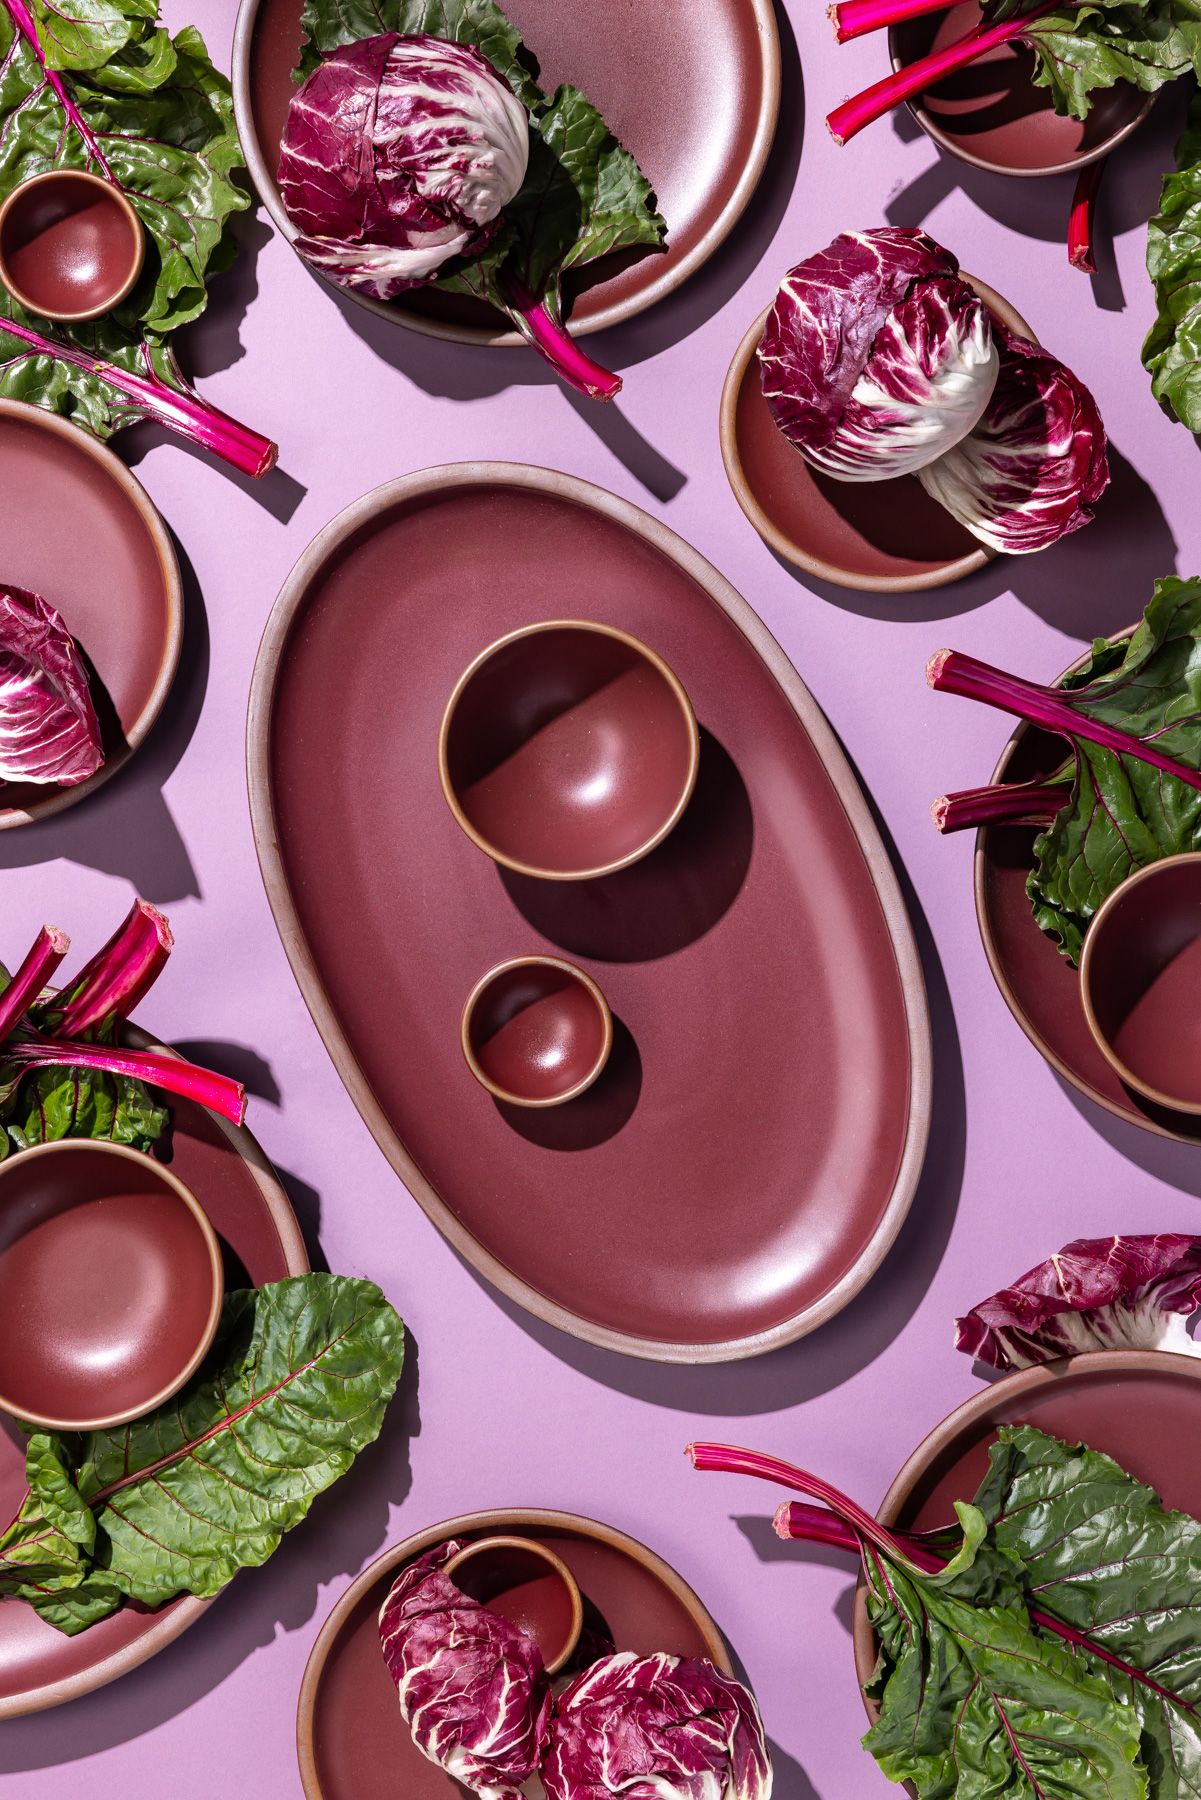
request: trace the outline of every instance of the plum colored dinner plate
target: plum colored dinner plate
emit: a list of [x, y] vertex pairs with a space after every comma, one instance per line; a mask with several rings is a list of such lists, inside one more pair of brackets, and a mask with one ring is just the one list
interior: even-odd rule
[[[1068, 1442], [1080, 1442], [1109, 1455], [1159, 1494], [1167, 1507], [1201, 1517], [1201, 1360], [1162, 1351], [1105, 1351], [1085, 1354], [1014, 1374], [993, 1383], [953, 1412], [918, 1447], [894, 1481], [876, 1514], [882, 1522], [925, 1531], [954, 1522], [953, 1501], [972, 1498], [987, 1470], [989, 1448], [1000, 1424], [1026, 1423]], [[856, 1669], [861, 1684], [868, 1679], [875, 1661], [875, 1645], [861, 1588], [856, 1599], [854, 1637]]]
[[[653, 185], [669, 229], [667, 252], [605, 258], [567, 285], [573, 330], [580, 335], [619, 323], [668, 295], [711, 255], [740, 218], [762, 174], [774, 134], [780, 99], [780, 47], [772, 0], [704, 0], [704, 30], [696, 29], [696, 0], [655, 0], [653, 6], [583, 0], [505, 0], [505, 10], [538, 60], [546, 92], [565, 81], [579, 86], [601, 111], [619, 140], [633, 153]], [[233, 51], [233, 81], [238, 128], [253, 181], [276, 226], [289, 242], [295, 235], [279, 198], [276, 182], [279, 146], [294, 86], [291, 79], [301, 40], [301, 0], [241, 0]], [[519, 344], [522, 339], [487, 306], [430, 292], [388, 304], [352, 294], [367, 309], [429, 335], [468, 342]]]
[[[411, 475], [357, 501], [316, 539], [289, 577], [267, 626], [252, 685], [248, 754], [253, 824], [267, 890], [293, 969], [340, 1074], [393, 1166], [451, 1244], [497, 1287], [541, 1318], [592, 1342], [662, 1361], [717, 1361], [750, 1355], [805, 1334], [844, 1305], [880, 1264], [913, 1197], [931, 1106], [928, 1022], [921, 972], [896, 881], [855, 780], [813, 699], [758, 617], [702, 557], [641, 510], [583, 481], [522, 465], [460, 464]], [[547, 882], [500, 870], [459, 830], [440, 792], [436, 752], [440, 714], [462, 668], [502, 633], [564, 614], [615, 625], [642, 639], [672, 666], [694, 704], [702, 735], [698, 787], [681, 822], [658, 849], [633, 867], [595, 881]], [[459, 1052], [459, 1013], [477, 978], [503, 958], [550, 949], [585, 967], [606, 993], [617, 1022], [611, 1063], [587, 1096], [543, 1114], [498, 1106], [472, 1078]]]
[[[1100, 1051], [1089, 1030], [1081, 996], [1079, 974], [1061, 956], [1053, 940], [1035, 924], [1024, 884], [1033, 862], [1034, 827], [1009, 826], [988, 828], [978, 834], [975, 858], [975, 899], [978, 923], [988, 961], [1004, 999], [1023, 1031], [1059, 1075], [1084, 1095], [1117, 1116], [1156, 1133], [1188, 1142], [1201, 1142], [1201, 1118], [1160, 1107], [1127, 1088]], [[1063, 740], [1022, 725], [1008, 741], [991, 781], [1021, 781], [1051, 774], [1064, 760]]]
[[618, 1650], [707, 1657], [724, 1672], [733, 1673], [720, 1631], [695, 1594], [667, 1564], [636, 1541], [611, 1528], [571, 1514], [521, 1509], [473, 1514], [435, 1526], [385, 1553], [350, 1586], [326, 1621], [311, 1654], [301, 1687], [297, 1723], [297, 1747], [305, 1800], [461, 1800], [465, 1790], [418, 1752], [400, 1714], [396, 1690], [382, 1657], [376, 1615], [401, 1567], [419, 1554], [450, 1537], [502, 1534], [528, 1536], [552, 1549], [574, 1573], [585, 1603], [585, 1631], [603, 1621]]
[[81, 429], [39, 407], [0, 398], [0, 579], [39, 594], [60, 613], [88, 664], [92, 695], [102, 733], [106, 761], [89, 780], [74, 786], [0, 783], [0, 830], [59, 813], [91, 793], [123, 765], [157, 719], [178, 665], [183, 626], [181, 578], [170, 533], [140, 484], [115, 454]]
[[[174, 1097], [171, 1169], [191, 1189], [204, 1208], [222, 1245], [227, 1288], [261, 1284], [308, 1271], [305, 1247], [287, 1196], [253, 1135]], [[54, 1706], [100, 1687], [156, 1654], [196, 1621], [214, 1601], [185, 1596], [152, 1613], [129, 1605], [75, 1637], [65, 1636], [43, 1621], [20, 1599], [0, 1599], [0, 1720]], [[13, 1421], [0, 1420], [0, 1519], [6, 1522], [16, 1514], [24, 1495], [24, 1438]], [[162, 1049], [144, 1034], [130, 1027], [126, 1040], [137, 1047]]]

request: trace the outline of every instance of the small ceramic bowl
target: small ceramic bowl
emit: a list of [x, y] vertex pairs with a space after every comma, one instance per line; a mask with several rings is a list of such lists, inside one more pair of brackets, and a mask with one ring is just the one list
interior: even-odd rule
[[1086, 936], [1080, 970], [1081, 995], [1088, 1027], [1100, 1051], [1125, 1084], [1154, 1103], [1181, 1112], [1201, 1115], [1201, 853], [1188, 853], [1160, 860], [1136, 872], [1111, 893], [1096, 913]]
[[111, 311], [129, 295], [141, 272], [145, 253], [145, 234], [141, 221], [123, 191], [103, 179], [87, 172], [53, 169], [36, 176], [16, 187], [0, 207], [0, 282], [26, 311], [57, 321], [76, 322], [97, 318]]
[[610, 1008], [598, 984], [568, 960], [536, 955], [515, 958], [497, 965], [482, 978], [468, 998], [461, 1019], [461, 1042], [466, 1063], [478, 1082], [498, 1100], [512, 1105], [541, 1108], [561, 1104], [580, 1095], [597, 1080], [612, 1053], [613, 1025]]
[[696, 784], [700, 737], [690, 701], [676, 675], [656, 652], [624, 630], [587, 621], [558, 619], [517, 629], [483, 651], [459, 679], [443, 714], [438, 745], [439, 776], [450, 809], [467, 836], [495, 861], [520, 873], [552, 880], [581, 880], [613, 873], [645, 856], [667, 836], [684, 812]]
[[554, 1676], [568, 1664], [578, 1645], [583, 1625], [583, 1604], [579, 1586], [560, 1556], [533, 1538], [498, 1535], [479, 1539], [466, 1546], [446, 1566], [446, 1574], [471, 1598], [529, 1633], [538, 1644], [548, 1676]]
[[[1156, 98], [1125, 82], [1094, 94], [1089, 117], [1083, 122], [1056, 113], [1048, 90], [1034, 83], [1035, 54], [1021, 43], [1004, 44], [910, 102], [909, 109], [925, 133], [950, 155], [991, 173], [1030, 177], [1075, 172], [1105, 156], [1138, 127]], [[941, 11], [924, 14], [889, 29], [889, 51], [893, 69], [899, 71], [935, 50], [946, 48], [980, 23], [983, 13], [974, 0]]]
[[223, 1269], [219, 1242], [198, 1200], [169, 1170], [136, 1151], [102, 1141], [66, 1139], [22, 1151], [0, 1164], [0, 1407], [28, 1423], [60, 1430], [86, 1431], [119, 1425], [150, 1411], [179, 1389], [195, 1371], [213, 1340], [223, 1299]]
[[[720, 410], [720, 441], [727, 477], [742, 510], [774, 553], [804, 573], [828, 583], [863, 592], [897, 593], [928, 590], [967, 577], [984, 567], [994, 555], [928, 494], [915, 475], [864, 483], [840, 482], [814, 469], [779, 430], [763, 395], [756, 352], [771, 308], [751, 325], [736, 352], [725, 381]], [[963, 270], [962, 275], [994, 315], [1015, 334], [1035, 341], [1027, 321], [989, 286]]]

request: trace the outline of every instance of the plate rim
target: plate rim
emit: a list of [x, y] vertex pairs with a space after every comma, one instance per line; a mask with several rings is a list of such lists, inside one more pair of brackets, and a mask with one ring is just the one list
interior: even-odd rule
[[[98, 1690], [152, 1658], [192, 1626], [222, 1597], [218, 1594], [209, 1598], [186, 1596], [169, 1612], [158, 1614], [145, 1633], [90, 1667], [14, 1695], [0, 1696], [0, 1720], [32, 1715]], [[261, 1193], [280, 1240], [281, 1249], [290, 1276], [311, 1272], [308, 1254], [294, 1210], [277, 1173], [255, 1136], [245, 1125], [237, 1126], [207, 1109], [202, 1109], [248, 1168]], [[136, 1026], [128, 1025], [122, 1037], [134, 1048], [164, 1054], [183, 1061], [179, 1053]]]
[[[741, 168], [730, 200], [690, 252], [639, 293], [603, 306], [594, 316], [573, 326], [573, 336], [579, 339], [628, 321], [674, 292], [716, 252], [744, 214], [766, 168], [776, 134], [781, 102], [783, 61], [778, 22], [773, 0], [740, 0], [749, 8], [756, 25], [761, 61], [762, 81], [752, 149]], [[298, 234], [281, 205], [275, 178], [264, 155], [255, 124], [250, 77], [252, 40], [262, 0], [240, 0], [233, 37], [231, 73], [235, 122], [252, 185], [282, 239], [293, 249]], [[377, 316], [425, 337], [491, 348], [523, 347], [525, 340], [515, 328], [459, 325], [408, 311], [397, 302], [385, 302], [340, 286], [321, 271], [312, 271], [327, 287]]]
[[446, 1539], [470, 1532], [490, 1532], [520, 1526], [547, 1531], [559, 1530], [586, 1537], [627, 1554], [653, 1574], [680, 1600], [705, 1640], [709, 1658], [723, 1674], [734, 1675], [732, 1659], [720, 1628], [693, 1588], [666, 1560], [639, 1540], [613, 1526], [571, 1512], [534, 1508], [496, 1508], [465, 1514], [427, 1528], [384, 1550], [351, 1582], [325, 1618], [307, 1659], [298, 1695], [295, 1733], [297, 1759], [306, 1800], [326, 1800], [317, 1771], [314, 1747], [314, 1713], [324, 1671], [340, 1629], [363, 1595], [391, 1570]]
[[0, 429], [5, 419], [15, 419], [67, 440], [100, 467], [129, 499], [148, 533], [158, 557], [166, 606], [166, 630], [158, 673], [147, 700], [125, 736], [125, 746], [105, 761], [98, 770], [83, 782], [68, 787], [52, 786], [44, 799], [35, 800], [28, 808], [0, 808], [0, 831], [15, 829], [60, 814], [89, 796], [126, 766], [156, 723], [176, 675], [181, 654], [184, 629], [183, 591], [179, 562], [169, 528], [141, 482], [110, 447], [64, 417], [36, 404], [0, 397]]
[[[843, 1309], [879, 1270], [900, 1231], [920, 1179], [930, 1127], [933, 1085], [931, 1032], [924, 975], [900, 885], [863, 791], [832, 728], [778, 642], [746, 601], [703, 555], [655, 517], [605, 489], [560, 471], [518, 463], [482, 461], [438, 465], [386, 482], [350, 504], [317, 534], [288, 574], [268, 616], [252, 676], [247, 717], [247, 777], [253, 837], [269, 905], [298, 987], [342, 1082], [388, 1162], [448, 1244], [494, 1287], [535, 1317], [593, 1345], [652, 1361], [689, 1365], [737, 1361], [801, 1339]], [[848, 1270], [810, 1306], [777, 1325], [738, 1338], [695, 1344], [645, 1338], [592, 1323], [542, 1294], [482, 1246], [424, 1175], [376, 1099], [336, 1015], [301, 928], [282, 858], [273, 802], [270, 760], [275, 689], [293, 626], [312, 580], [338, 546], [388, 509], [480, 484], [537, 492], [585, 506], [631, 531], [680, 567], [743, 634], [778, 685], [813, 745], [854, 836], [884, 917], [904, 1004], [909, 1060], [909, 1090], [905, 1138], [889, 1197], [875, 1231]]]

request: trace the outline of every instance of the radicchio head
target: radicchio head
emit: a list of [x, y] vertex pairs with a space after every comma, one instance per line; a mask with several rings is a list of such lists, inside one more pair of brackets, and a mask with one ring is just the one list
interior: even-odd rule
[[76, 785], [94, 774], [104, 759], [99, 726], [89, 690], [87, 673], [76, 645], [57, 611], [38, 595], [13, 586], [0, 586], [0, 781]]
[[494, 235], [501, 210], [517, 195], [525, 176], [529, 150], [528, 115], [510, 88], [475, 47], [424, 35], [384, 34], [343, 46], [324, 59], [293, 98], [284, 131], [278, 177], [284, 207], [298, 231], [297, 248], [315, 266], [339, 284], [386, 301], [428, 280], [451, 258], [479, 255]]
[[763, 391], [778, 428], [814, 467], [839, 480], [865, 483], [913, 472], [944, 454], [972, 431], [988, 405], [999, 372], [990, 316], [980, 298], [959, 278], [957, 260], [919, 229], [884, 228], [840, 235], [827, 248], [797, 265], [784, 279], [758, 347]]
[[1076, 1352], [1122, 1348], [1156, 1348], [1197, 1355], [1201, 1350], [1187, 1332], [1187, 1318], [1201, 1306], [1201, 1238], [1164, 1234], [1075, 1241], [956, 1321], [956, 1347], [983, 1362], [1004, 1370], [1024, 1368]]
[[575, 1680], [556, 1702], [542, 1778], [548, 1800], [764, 1800], [769, 1800], [773, 1777], [758, 1707], [745, 1688], [704, 1660], [659, 1655], [643, 1657], [627, 1652], [603, 1658]]
[[1012, 554], [1036, 552], [1088, 523], [1110, 480], [1104, 426], [1092, 395], [1058, 359], [997, 323], [993, 328], [1000, 355], [1000, 374], [986, 411], [971, 435], [917, 475], [928, 492], [974, 535], [995, 550]]
[[540, 1649], [532, 1636], [463, 1593], [443, 1570], [464, 1545], [452, 1539], [407, 1565], [393, 1586], [378, 1616], [383, 1655], [398, 1689], [401, 1713], [422, 1753], [485, 1800], [519, 1800], [519, 1788], [536, 1772], [547, 1744], [551, 1697]]

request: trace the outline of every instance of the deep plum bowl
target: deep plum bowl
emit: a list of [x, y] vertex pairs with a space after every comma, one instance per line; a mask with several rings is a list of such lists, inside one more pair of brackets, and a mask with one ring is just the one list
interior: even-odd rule
[[535, 1539], [498, 1535], [478, 1539], [464, 1547], [446, 1566], [446, 1573], [462, 1592], [525, 1631], [536, 1640], [548, 1675], [554, 1676], [568, 1664], [578, 1645], [583, 1625], [583, 1602], [578, 1584], [559, 1555]]
[[26, 311], [57, 321], [74, 322], [97, 318], [113, 310], [129, 295], [141, 272], [145, 251], [145, 234], [138, 215], [122, 190], [100, 177], [83, 171], [53, 169], [37, 175], [15, 188], [0, 207], [0, 282]]
[[597, 983], [569, 961], [535, 954], [511, 959], [491, 969], [472, 990], [462, 1013], [461, 1036], [464, 1057], [474, 1078], [500, 1102], [525, 1107], [549, 1107], [575, 1098], [592, 1085], [603, 1072], [613, 1045], [613, 1024], [609, 1006]]

